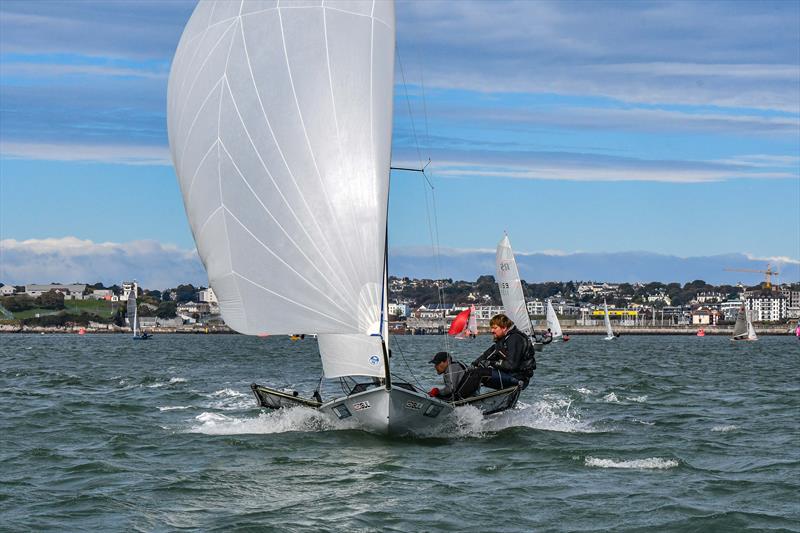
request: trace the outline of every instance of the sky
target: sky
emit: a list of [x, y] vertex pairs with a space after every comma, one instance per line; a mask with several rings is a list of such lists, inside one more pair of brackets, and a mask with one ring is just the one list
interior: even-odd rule
[[[427, 166], [432, 192], [420, 174], [392, 173], [389, 222], [390, 274], [473, 278], [492, 273], [491, 261], [462, 261], [472, 253], [490, 257], [505, 231], [520, 257], [534, 258], [521, 274], [539, 282], [559, 275], [559, 264], [583, 265], [561, 271], [573, 277], [622, 281], [734, 280], [722, 274], [724, 267], [780, 268], [783, 281], [800, 281], [800, 2], [445, 1], [397, 1], [397, 49], [393, 144], [394, 166]], [[54, 281], [117, 282], [134, 277], [155, 288], [207, 281], [197, 258], [170, 157], [166, 131], [166, 90], [171, 60], [195, 1], [3, 1], [0, 5], [0, 282], [18, 284]], [[624, 274], [598, 265], [637, 264], [641, 269]], [[442, 250], [440, 262], [422, 261], [435, 248]], [[739, 280], [756, 284], [761, 275], [735, 274]]]

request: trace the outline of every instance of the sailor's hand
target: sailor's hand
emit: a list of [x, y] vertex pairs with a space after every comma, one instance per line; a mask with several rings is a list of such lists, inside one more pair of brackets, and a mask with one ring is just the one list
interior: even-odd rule
[[438, 397], [440, 393], [440, 390], [436, 387], [435, 387], [431, 389], [428, 394], [431, 397]]

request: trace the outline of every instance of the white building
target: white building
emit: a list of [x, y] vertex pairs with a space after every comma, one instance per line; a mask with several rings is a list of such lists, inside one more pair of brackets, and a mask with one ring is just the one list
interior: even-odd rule
[[780, 321], [787, 318], [787, 300], [782, 294], [776, 293], [761, 293], [763, 294], [747, 299], [747, 307], [751, 310], [754, 321], [766, 322], [771, 321]]
[[16, 292], [15, 286], [11, 285], [5, 285], [1, 287], [0, 288], [0, 296], [7, 296], [14, 295]]
[[405, 303], [400, 303], [392, 302], [388, 304], [388, 313], [391, 315], [403, 317], [408, 317], [411, 313], [411, 309], [409, 305]]
[[119, 299], [122, 301], [127, 301], [131, 292], [138, 296], [138, 285], [135, 280], [132, 282], [122, 282], [122, 294]]
[[726, 301], [719, 304], [719, 309], [723, 316], [725, 320], [735, 320], [737, 315], [738, 311], [742, 304], [742, 300], [729, 300], [731, 301]]
[[703, 304], [706, 303], [712, 303], [721, 302], [723, 299], [723, 295], [718, 292], [709, 291], [707, 292], [701, 292], [697, 293], [695, 300], [699, 303]]
[[216, 296], [214, 293], [213, 289], [209, 287], [209, 288], [202, 290], [198, 292], [198, 301], [208, 303], [219, 304]]
[[83, 300], [86, 288], [86, 284], [69, 284], [65, 285], [61, 284], [32, 284], [25, 286], [25, 293], [32, 297], [37, 297], [52, 290], [63, 294], [65, 300]]
[[476, 316], [478, 320], [484, 320], [488, 321], [494, 316], [498, 314], [504, 314], [506, 309], [502, 306], [482, 305], [476, 305], [475, 308], [476, 312]]
[[543, 301], [537, 299], [526, 302], [526, 308], [529, 315], [545, 315], [545, 305]]

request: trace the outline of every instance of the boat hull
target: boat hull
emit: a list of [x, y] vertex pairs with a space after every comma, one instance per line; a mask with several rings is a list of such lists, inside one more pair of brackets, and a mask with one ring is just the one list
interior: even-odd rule
[[522, 390], [520, 386], [516, 386], [499, 390], [495, 390], [452, 403], [456, 407], [468, 405], [477, 408], [482, 411], [484, 415], [488, 415], [507, 410], [514, 407]]
[[443, 424], [449, 413], [453, 411], [452, 405], [430, 397], [423, 393], [395, 387], [390, 390], [383, 388], [375, 388], [354, 394], [325, 403], [319, 407], [320, 411], [338, 419], [353, 419], [363, 428], [371, 432], [392, 435], [402, 435], [425, 434]]
[[311, 398], [305, 398], [292, 391], [274, 389], [252, 383], [251, 388], [260, 406], [269, 409], [291, 408], [300, 406], [317, 409], [333, 419], [354, 421], [365, 430], [375, 433], [391, 435], [413, 435], [428, 434], [444, 423], [448, 415], [457, 407], [469, 405], [478, 409], [485, 415], [491, 415], [514, 407], [522, 390], [519, 386], [489, 392], [451, 403], [432, 398], [421, 392], [400, 387], [395, 387], [390, 390], [381, 387], [373, 388], [323, 403]]

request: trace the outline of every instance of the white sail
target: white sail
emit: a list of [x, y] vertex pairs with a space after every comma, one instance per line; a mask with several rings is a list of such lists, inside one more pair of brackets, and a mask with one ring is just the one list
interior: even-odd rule
[[614, 339], [614, 334], [611, 325], [607, 304], [604, 299], [604, 322], [606, 329], [607, 335], [606, 340]]
[[547, 301], [546, 317], [547, 325], [551, 332], [553, 340], [561, 339], [562, 335], [562, 331], [559, 320], [550, 300]]
[[381, 322], [392, 117], [392, 99], [395, 31], [393, 2], [279, 2], [201, 1], [184, 31], [174, 58], [168, 86], [168, 127], [171, 152], [197, 248], [227, 324], [245, 334], [338, 333], [370, 335]]
[[470, 312], [467, 329], [469, 331], [468, 335], [477, 335], [478, 331], [477, 330], [477, 315], [476, 310], [474, 304], [470, 306]]
[[136, 290], [135, 285], [134, 288], [129, 294], [127, 302], [126, 314], [133, 334], [134, 336], [138, 335], [138, 316], [137, 301], [135, 292]]
[[745, 308], [744, 303], [738, 310], [733, 332], [732, 337], [733, 340], [741, 340], [747, 338], [749, 329], [748, 324], [746, 308]]
[[512, 320], [519, 330], [523, 331], [526, 335], [531, 335], [533, 330], [527, 310], [518, 270], [508, 236], [504, 236], [498, 245], [496, 255], [497, 280], [501, 297], [507, 316]]
[[756, 332], [752, 323], [752, 319], [750, 311], [748, 308], [745, 308], [745, 314], [747, 325], [747, 339], [753, 341], [758, 339]]

